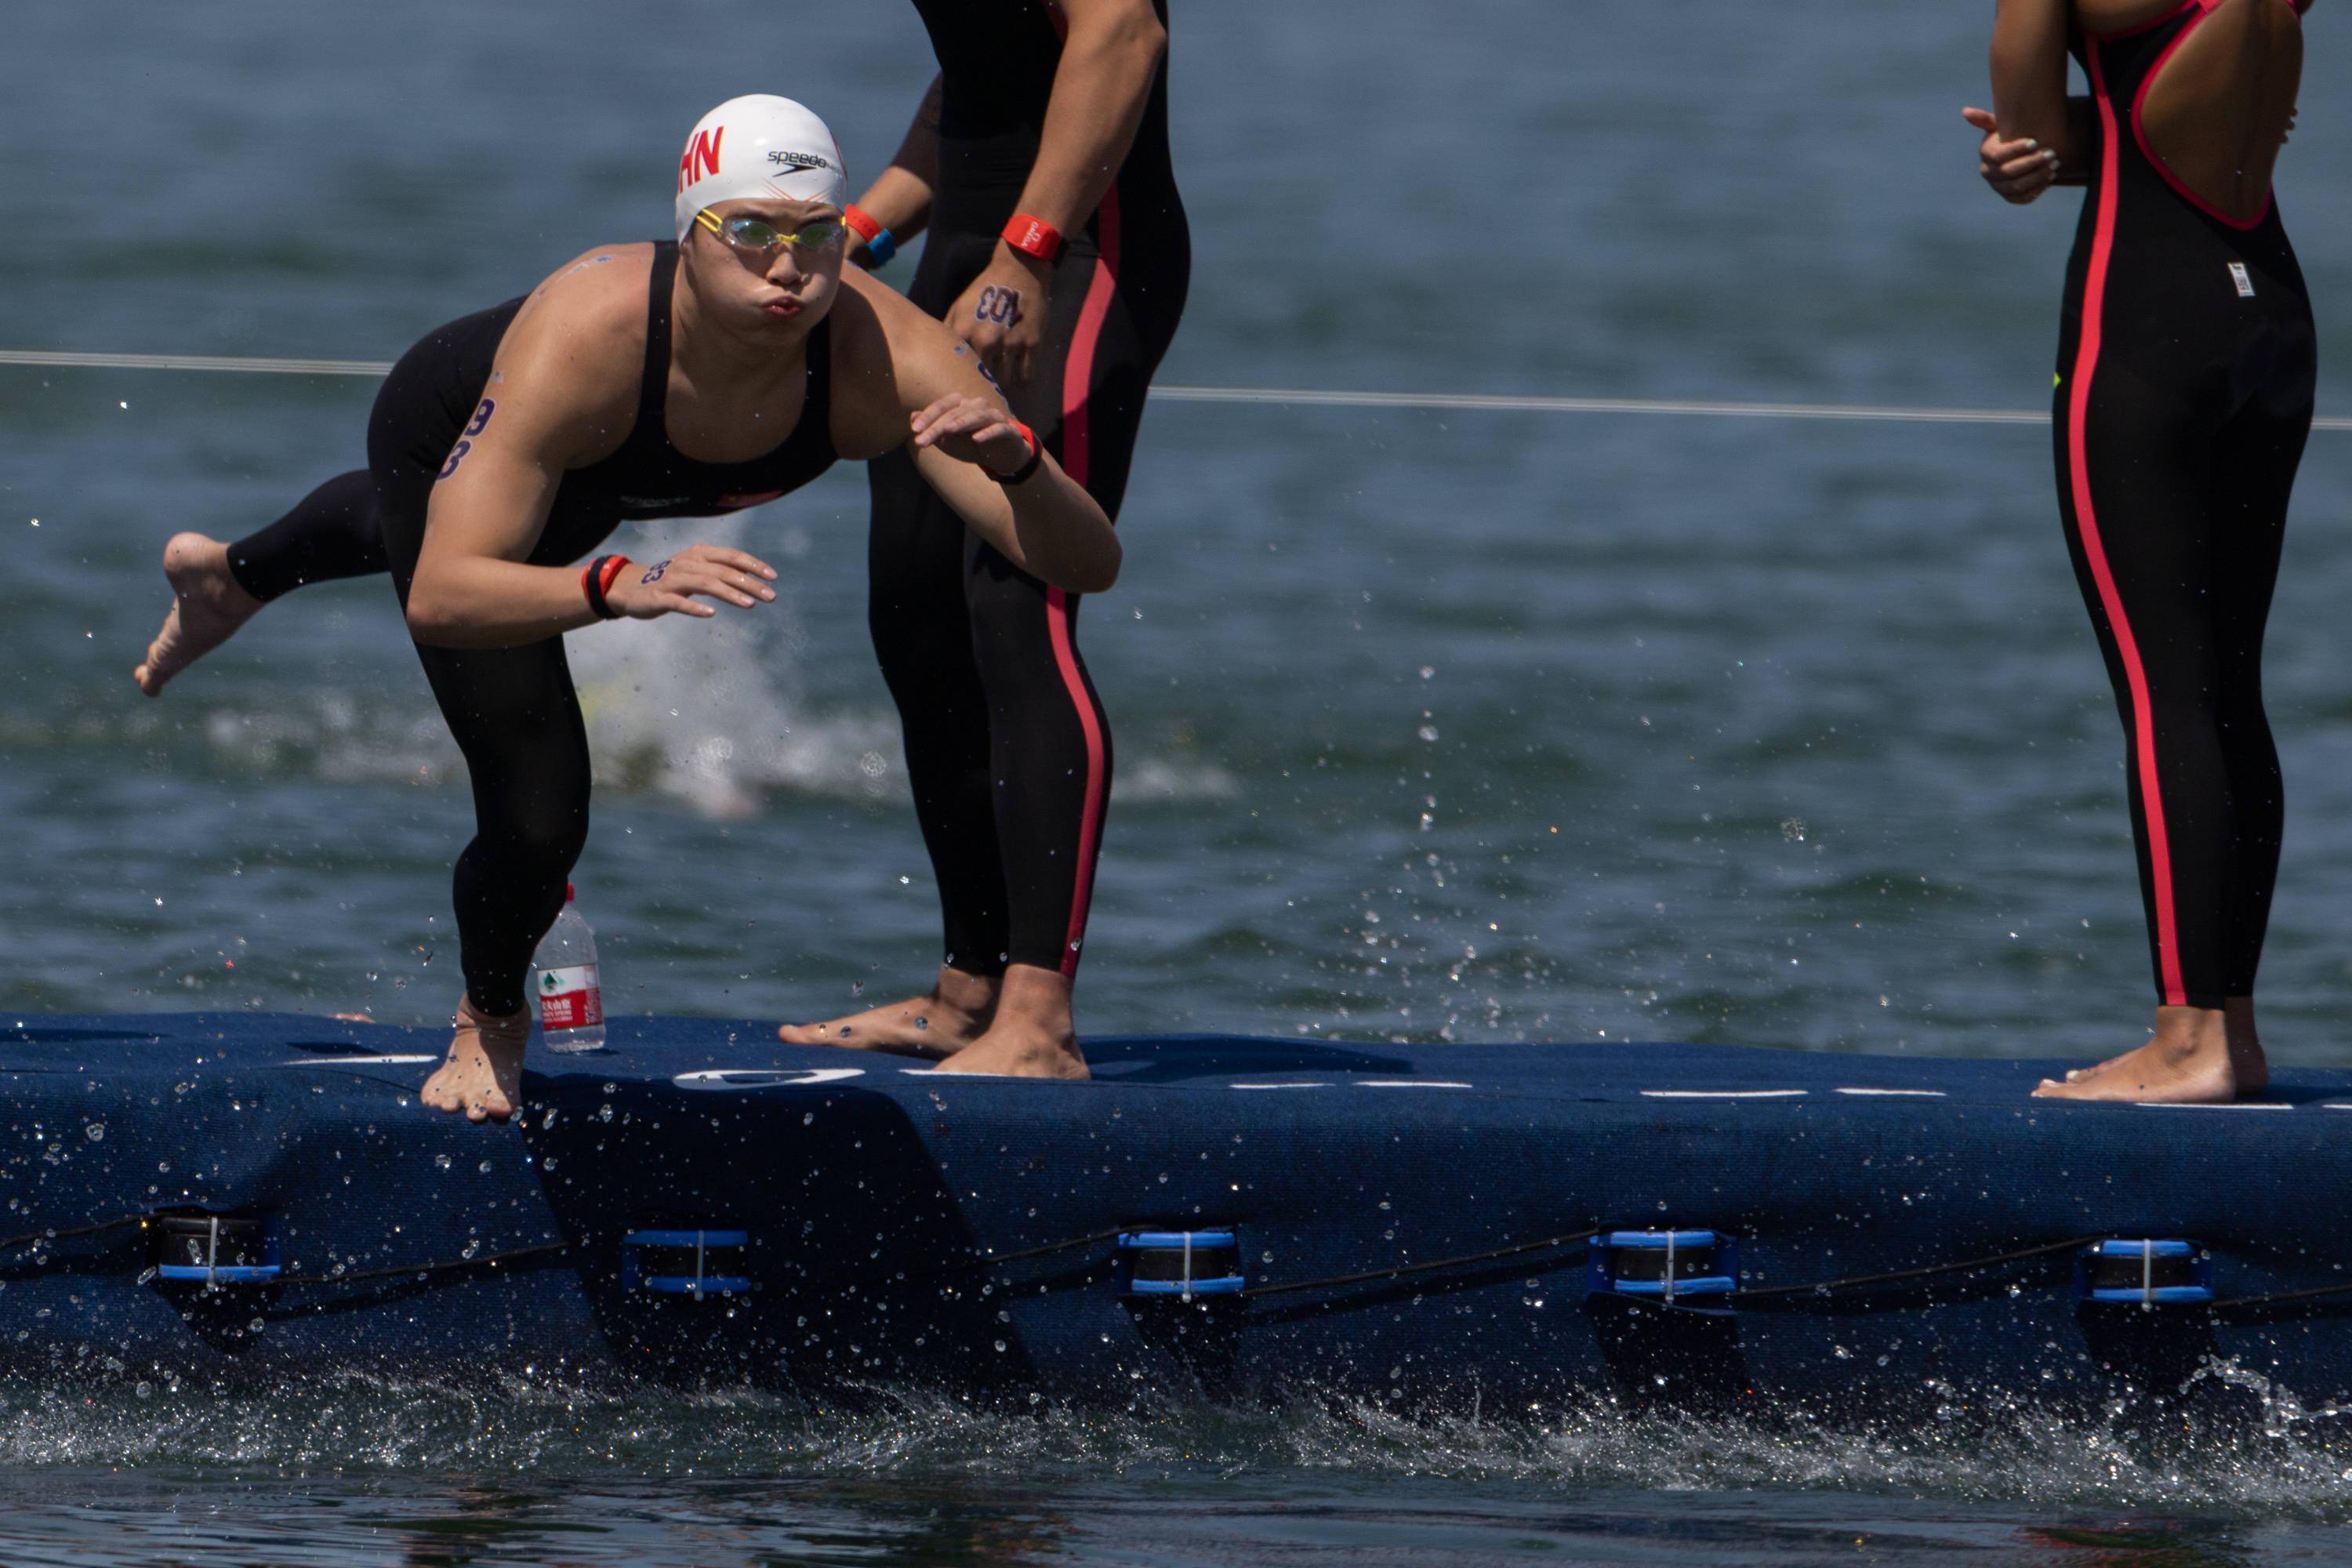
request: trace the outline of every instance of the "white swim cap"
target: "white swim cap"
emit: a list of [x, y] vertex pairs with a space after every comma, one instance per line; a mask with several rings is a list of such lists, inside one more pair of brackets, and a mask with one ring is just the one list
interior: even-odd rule
[[835, 138], [819, 117], [796, 101], [772, 95], [754, 94], [730, 99], [707, 113], [692, 131], [679, 163], [676, 217], [678, 238], [684, 241], [698, 212], [719, 202], [747, 198], [780, 198], [845, 205], [848, 197], [846, 171]]

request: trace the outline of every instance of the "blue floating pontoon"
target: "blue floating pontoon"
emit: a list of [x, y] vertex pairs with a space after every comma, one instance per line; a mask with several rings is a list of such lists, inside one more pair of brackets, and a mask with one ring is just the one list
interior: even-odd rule
[[1206, 1037], [1093, 1040], [1093, 1082], [1045, 1083], [936, 1075], [906, 1059], [777, 1045], [767, 1025], [684, 1019], [617, 1020], [606, 1053], [531, 1058], [526, 1114], [500, 1128], [425, 1111], [415, 1099], [445, 1035], [282, 1015], [0, 1017], [6, 1104], [0, 1171], [0, 1370], [47, 1380], [154, 1378], [235, 1384], [347, 1371], [445, 1377], [470, 1367], [567, 1384], [747, 1384], [840, 1399], [909, 1386], [967, 1396], [1125, 1402], [1162, 1394], [1236, 1401], [1334, 1394], [1418, 1410], [1528, 1411], [1592, 1400], [1871, 1415], [1966, 1408], [2004, 1395], [2088, 1404], [2132, 1394], [2226, 1402], [2253, 1373], [2317, 1406], [2352, 1396], [2352, 1079], [2296, 1073], [2257, 1106], [2160, 1108], [2032, 1102], [2026, 1092], [2053, 1064], [1858, 1057], [1682, 1045], [1389, 1046]]

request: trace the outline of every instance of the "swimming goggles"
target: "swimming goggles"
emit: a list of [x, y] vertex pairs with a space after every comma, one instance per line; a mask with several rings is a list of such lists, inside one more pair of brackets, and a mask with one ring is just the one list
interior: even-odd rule
[[766, 256], [788, 244], [800, 252], [824, 249], [840, 240], [845, 226], [840, 219], [819, 219], [807, 224], [796, 233], [787, 233], [766, 219], [749, 214], [737, 214], [720, 219], [708, 208], [697, 214], [696, 222], [717, 235], [737, 250]]

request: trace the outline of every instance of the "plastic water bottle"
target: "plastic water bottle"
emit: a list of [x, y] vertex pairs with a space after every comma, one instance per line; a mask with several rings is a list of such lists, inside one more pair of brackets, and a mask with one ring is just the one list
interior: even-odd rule
[[564, 908], [540, 944], [534, 957], [537, 974], [535, 988], [545, 1042], [551, 1051], [572, 1053], [601, 1050], [606, 1040], [593, 931], [578, 910], [573, 885], [566, 883]]

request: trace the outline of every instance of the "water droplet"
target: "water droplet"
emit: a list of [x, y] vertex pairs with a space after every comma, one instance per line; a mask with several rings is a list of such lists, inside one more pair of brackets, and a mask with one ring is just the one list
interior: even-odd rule
[[93, 1142], [101, 1141], [106, 1133], [103, 1124], [93, 1122], [85, 1127], [85, 1136]]
[[445, 1170], [449, 1169], [452, 1164], [452, 1156], [446, 1152], [435, 1154], [434, 1163], [437, 1168]]
[[152, 1384], [149, 1382], [142, 1380], [135, 1384], [134, 1392], [137, 1398], [143, 1400], [152, 1399], [153, 1393]]
[[491, 1173], [493, 1166], [489, 1160], [482, 1160], [478, 1168], [479, 1173], [487, 1174]]
[[1003, 1352], [1006, 1351], [1007, 1347], [1006, 1342], [1001, 1339], [993, 1342], [993, 1347], [996, 1352]]

